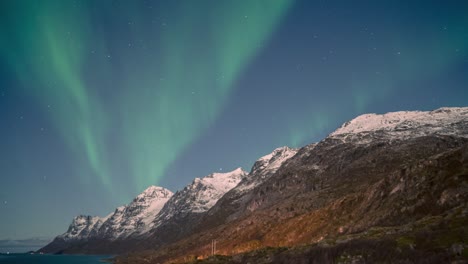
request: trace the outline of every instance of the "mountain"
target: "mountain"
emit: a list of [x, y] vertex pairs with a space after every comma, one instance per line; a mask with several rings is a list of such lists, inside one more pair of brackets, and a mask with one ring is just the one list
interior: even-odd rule
[[[240, 184], [225, 194], [213, 207], [192, 223], [193, 228], [177, 239], [163, 243], [159, 241], [154, 246], [138, 248], [146, 250], [117, 258], [116, 263], [143, 263], [150, 259], [155, 263], [184, 263], [197, 257], [206, 258], [212, 253], [212, 243], [216, 240], [216, 253], [227, 257], [209, 257], [206, 263], [327, 263], [335, 262], [350, 263], [446, 263], [467, 260], [468, 208], [468, 108], [443, 108], [433, 111], [396, 112], [382, 115], [368, 114], [360, 116], [346, 123], [320, 142], [308, 145], [292, 153], [277, 166], [262, 177], [262, 172], [271, 163], [268, 155], [252, 168], [251, 173], [242, 180]], [[150, 237], [147, 244], [156, 238]]]
[[72, 222], [67, 231], [63, 234], [57, 237], [58, 238], [64, 241], [75, 241], [80, 240], [87, 239], [94, 230], [98, 230], [106, 220], [106, 218], [102, 218], [95, 216], [91, 216], [79, 215], [74, 218]]
[[258, 159], [254, 164], [249, 174], [244, 177], [238, 185], [224, 195], [213, 208], [206, 213], [203, 217], [202, 225], [197, 227], [198, 232], [206, 228], [204, 227], [212, 227], [236, 219], [242, 211], [238, 208], [242, 208], [249, 199], [250, 191], [267, 180], [271, 176], [281, 167], [281, 165], [296, 154], [298, 150], [286, 147], [276, 148], [272, 153], [266, 155]]
[[153, 227], [153, 221], [156, 216], [161, 210], [166, 203], [174, 194], [170, 191], [161, 187], [151, 186], [135, 198], [133, 200], [129, 205], [117, 208], [113, 214], [99, 227], [96, 235], [97, 237], [112, 240], [119, 239], [123, 239], [130, 236], [137, 236], [145, 233]]
[[[231, 172], [223, 173], [213, 173], [202, 178], [197, 178], [183, 189], [175, 194], [165, 188], [152, 186], [140, 194], [128, 205], [119, 207], [112, 213], [104, 218], [88, 216], [79, 216], [75, 217], [67, 232], [55, 238], [51, 243], [39, 251], [46, 253], [115, 253], [131, 250], [149, 236], [154, 240], [169, 241], [178, 237], [177, 233], [183, 234], [181, 227], [185, 225], [189, 230], [191, 221], [209, 209], [228, 191], [237, 185], [248, 173], [239, 168]], [[171, 230], [172, 225], [177, 225], [177, 231]]]
[[[329, 135], [331, 137], [338, 138], [345, 140], [350, 136], [356, 141], [357, 137], [361, 137], [369, 135], [379, 136], [383, 139], [393, 140], [397, 138], [413, 138], [428, 135], [449, 135], [466, 137], [468, 131], [463, 129], [466, 123], [467, 113], [467, 107], [461, 107], [457, 108], [442, 108], [432, 111], [427, 112], [419, 111], [407, 111], [393, 112], [381, 115], [375, 114], [364, 114], [344, 124], [338, 129]], [[367, 141], [360, 140], [361, 143], [367, 143]]]
[[[195, 258], [207, 259], [207, 263], [372, 263], [376, 262], [393, 263], [436, 263], [458, 261], [468, 258], [467, 236], [468, 232], [468, 108], [443, 108], [432, 111], [406, 111], [383, 114], [365, 114], [347, 122], [321, 141], [296, 149], [282, 147], [258, 159], [248, 174], [240, 168], [228, 173], [215, 173], [197, 179], [173, 195], [160, 187], [151, 187], [139, 196], [129, 205], [117, 208], [115, 212], [104, 218], [82, 216], [76, 217], [68, 231], [43, 248], [43, 252], [80, 253], [130, 253], [117, 258], [115, 263], [184, 263]], [[214, 240], [217, 254], [226, 256], [209, 258]]]
[[239, 167], [235, 170], [227, 173], [214, 173], [202, 178], [195, 178], [192, 183], [186, 186], [183, 190], [179, 191], [169, 200], [155, 220], [155, 224], [157, 227], [173, 218], [179, 218], [191, 213], [202, 213], [207, 211], [228, 191], [237, 185], [237, 184], [248, 174]]
[[74, 218], [67, 231], [63, 234], [56, 237], [52, 242], [38, 251], [46, 253], [54, 253], [66, 251], [84, 244], [106, 241], [105, 243], [119, 239], [125, 239], [132, 236], [137, 236], [146, 232], [152, 228], [154, 218], [173, 194], [172, 192], [162, 187], [151, 186], [136, 197], [129, 205], [118, 207], [114, 212], [103, 218], [92, 216], [87, 216], [81, 215]]
[[184, 189], [177, 192], [165, 205], [154, 221], [155, 225], [154, 229], [150, 231], [152, 235], [141, 244], [154, 246], [161, 245], [175, 241], [191, 233], [203, 214], [216, 204], [217, 201], [227, 192], [236, 186], [249, 174], [240, 168], [238, 168], [233, 171], [225, 173], [213, 173], [202, 178], [195, 178], [191, 184], [187, 185]]
[[271, 153], [262, 157], [255, 162], [248, 177], [238, 186], [233, 190], [236, 192], [244, 192], [252, 189], [261, 183], [270, 176], [276, 172], [283, 163], [296, 154], [298, 150], [294, 149], [284, 146], [276, 149]]

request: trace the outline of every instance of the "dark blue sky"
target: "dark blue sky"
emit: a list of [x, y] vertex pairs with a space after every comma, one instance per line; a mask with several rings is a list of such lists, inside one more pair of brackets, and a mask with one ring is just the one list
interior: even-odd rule
[[297, 147], [320, 140], [346, 121], [362, 113], [407, 110], [429, 110], [444, 106], [467, 106], [468, 100], [468, 3], [464, 1], [139, 1], [7, 1], [0, 2], [0, 176], [0, 239], [55, 235], [65, 231], [73, 216], [80, 214], [105, 215], [121, 204], [126, 203], [151, 183], [176, 191], [195, 178], [217, 171], [229, 171], [240, 166], [248, 171], [257, 158], [282, 145]]

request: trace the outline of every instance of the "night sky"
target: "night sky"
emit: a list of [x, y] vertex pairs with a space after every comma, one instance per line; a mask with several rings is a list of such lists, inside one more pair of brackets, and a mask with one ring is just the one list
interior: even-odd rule
[[292, 1], [284, 0], [142, 1], [2, 0], [0, 6], [0, 238], [52, 237], [65, 231], [73, 216], [80, 214], [105, 215], [131, 199], [150, 185], [159, 185], [177, 191], [197, 177], [216, 171], [229, 171], [240, 166], [248, 171], [257, 158], [281, 146], [299, 147], [322, 139], [344, 122], [360, 114], [369, 112], [382, 113], [401, 110], [430, 110], [445, 106], [468, 106], [468, 1]]

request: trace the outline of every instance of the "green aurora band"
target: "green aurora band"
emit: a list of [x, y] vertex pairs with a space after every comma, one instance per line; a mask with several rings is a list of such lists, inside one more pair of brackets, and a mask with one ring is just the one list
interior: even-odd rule
[[[155, 8], [151, 16], [140, 15], [143, 7], [136, 1], [129, 7], [112, 9], [109, 20], [125, 20], [136, 25], [128, 34], [133, 38], [125, 40], [109, 35], [105, 24], [99, 24], [93, 17], [96, 8], [104, 10], [119, 1], [26, 1], [9, 1], [6, 8], [0, 12], [8, 23], [0, 26], [0, 56], [21, 82], [26, 95], [33, 96], [65, 140], [79, 162], [80, 174], [89, 175], [88, 182], [93, 182], [92, 176], [97, 177], [107, 190], [113, 192], [113, 174], [119, 170], [116, 165], [124, 161], [129, 177], [127, 183], [133, 185], [133, 189], [126, 195], [131, 195], [151, 184], [156, 184], [171, 163], [206, 129], [218, 118], [237, 78], [263, 46], [291, 5], [289, 0], [259, 1], [183, 1], [183, 5]], [[160, 29], [155, 30], [147, 25], [154, 21], [155, 16]], [[120, 53], [119, 48], [132, 48], [131, 52]], [[154, 56], [148, 56], [148, 49], [154, 50]]]

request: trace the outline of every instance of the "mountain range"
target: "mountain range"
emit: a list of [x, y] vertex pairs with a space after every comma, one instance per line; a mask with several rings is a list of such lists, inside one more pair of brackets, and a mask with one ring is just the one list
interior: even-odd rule
[[[436, 263], [467, 260], [468, 256], [467, 235], [468, 217], [468, 107], [442, 108], [432, 111], [405, 111], [382, 114], [365, 114], [347, 122], [321, 141], [296, 149], [282, 147], [258, 159], [248, 173], [239, 168], [229, 173], [214, 173], [194, 181], [174, 194], [165, 188], [152, 186], [136, 197], [129, 205], [120, 207], [106, 217], [76, 216], [67, 231], [40, 251], [48, 253], [104, 253], [123, 254], [116, 259], [116, 263], [184, 263], [198, 258], [213, 263], [322, 263], [327, 262], [360, 263], [387, 262], [416, 263], [424, 259], [426, 263]], [[218, 256], [212, 256], [214, 242]]]

